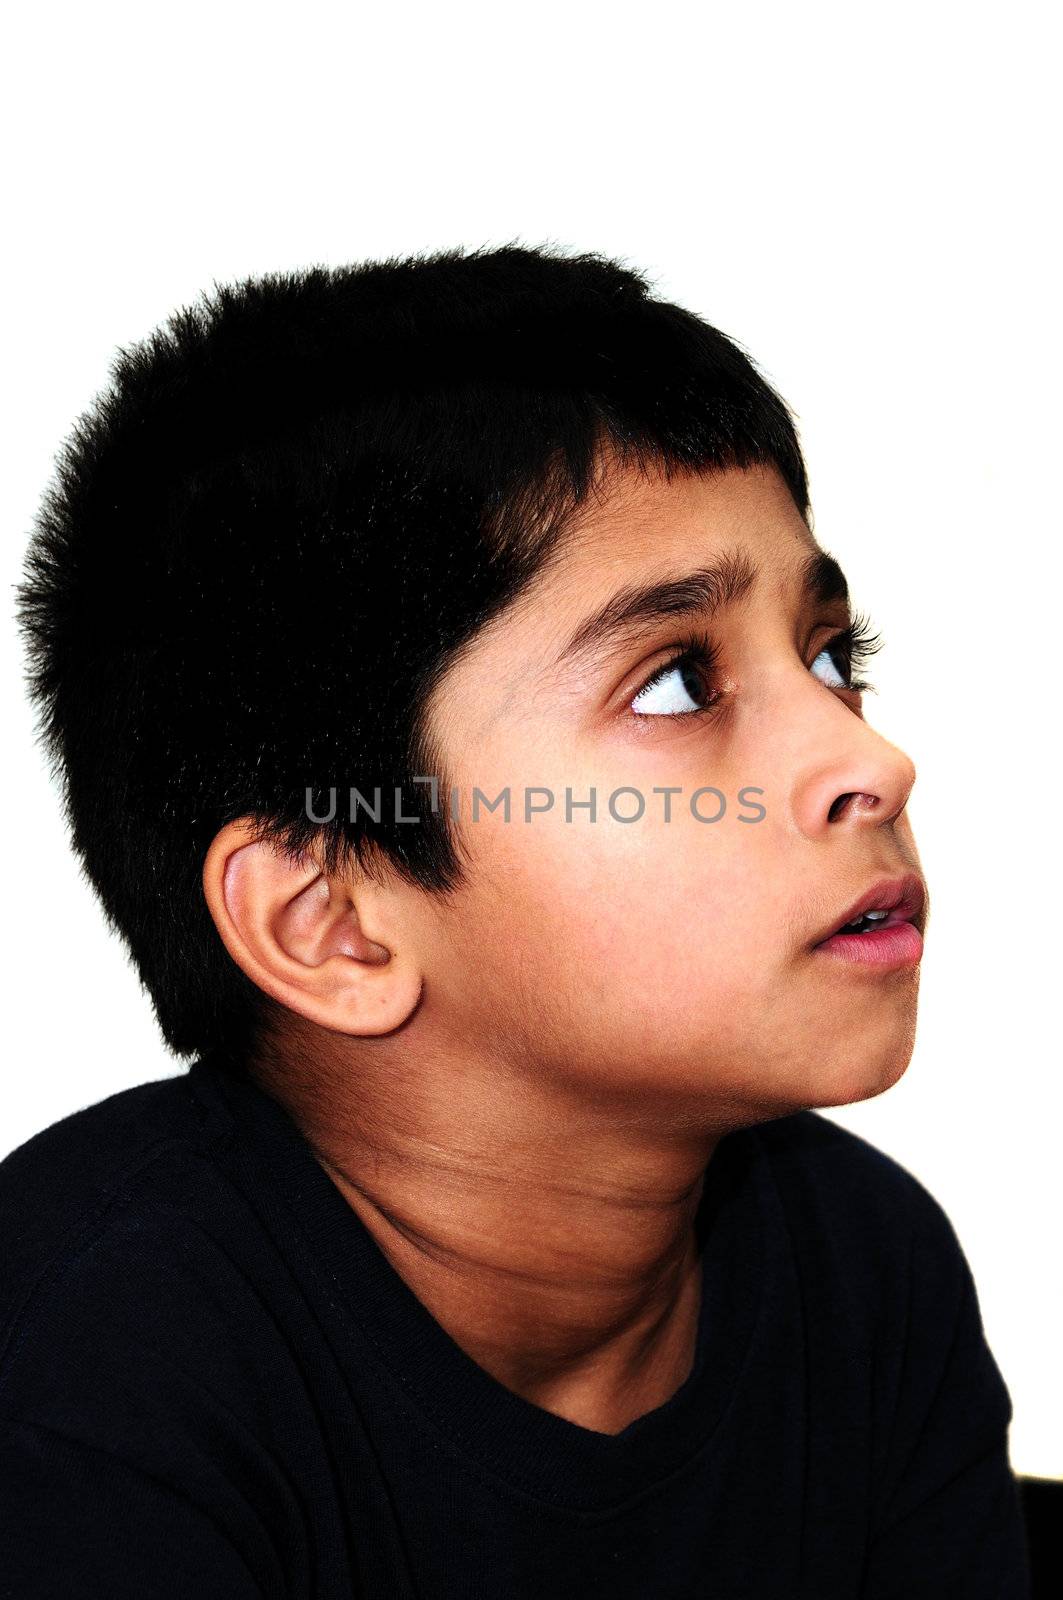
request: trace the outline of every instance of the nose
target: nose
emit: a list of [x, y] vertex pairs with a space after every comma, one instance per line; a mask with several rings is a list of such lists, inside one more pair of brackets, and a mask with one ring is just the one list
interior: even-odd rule
[[917, 775], [914, 765], [906, 753], [888, 741], [842, 703], [836, 702], [831, 716], [820, 722], [813, 733], [813, 753], [803, 764], [793, 788], [793, 818], [798, 829], [809, 838], [820, 837], [833, 830], [869, 827], [880, 828], [894, 821], [904, 810]]

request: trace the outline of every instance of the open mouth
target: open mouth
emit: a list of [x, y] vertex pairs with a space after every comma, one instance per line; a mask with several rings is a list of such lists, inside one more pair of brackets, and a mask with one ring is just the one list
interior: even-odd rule
[[838, 934], [858, 933], [862, 934], [878, 928], [891, 922], [910, 919], [898, 917], [893, 911], [880, 910], [866, 912], [854, 920], [846, 923], [837, 930]]
[[854, 903], [813, 942], [813, 948], [865, 965], [906, 965], [918, 961], [922, 954], [922, 933], [925, 920], [925, 890], [922, 879], [915, 873], [900, 878], [881, 881]]

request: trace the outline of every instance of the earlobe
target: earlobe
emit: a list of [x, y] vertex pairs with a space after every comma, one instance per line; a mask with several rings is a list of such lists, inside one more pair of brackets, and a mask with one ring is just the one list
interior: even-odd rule
[[213, 840], [203, 865], [203, 891], [215, 925], [230, 956], [257, 985], [279, 1003], [328, 1029], [353, 1035], [380, 1035], [400, 1026], [416, 1008], [422, 989], [421, 974], [407, 942], [396, 937], [400, 922], [397, 903], [386, 888], [370, 881], [327, 876], [310, 854], [294, 858], [255, 830], [250, 818], [241, 818], [226, 825]]

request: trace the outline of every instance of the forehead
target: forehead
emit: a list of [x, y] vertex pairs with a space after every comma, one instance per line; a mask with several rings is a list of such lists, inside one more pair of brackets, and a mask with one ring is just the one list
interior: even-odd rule
[[524, 699], [538, 682], [557, 677], [557, 664], [577, 634], [622, 592], [686, 574], [736, 552], [754, 569], [757, 595], [786, 604], [802, 585], [809, 559], [819, 548], [779, 472], [768, 465], [703, 474], [644, 475], [635, 471], [613, 471], [582, 505], [547, 562], [529, 586], [470, 641], [433, 695], [433, 713], [453, 726], [453, 720], [485, 730], [516, 699]]
[[669, 480], [659, 473], [649, 478], [633, 471], [611, 474], [598, 497], [592, 496], [582, 505], [549, 561], [526, 591], [477, 637], [479, 648], [492, 653], [531, 648], [540, 661], [563, 649], [576, 630], [622, 590], [671, 577], [680, 578], [722, 556], [739, 553], [756, 571], [756, 588], [762, 593], [786, 594], [800, 585], [810, 555], [819, 548], [779, 472], [771, 466], [758, 466], [708, 474], [682, 473]]
[[669, 480], [661, 472], [646, 476], [633, 470], [611, 472], [599, 494], [586, 500], [548, 568], [541, 575], [543, 592], [595, 582], [607, 587], [622, 563], [630, 577], [641, 569], [657, 571], [674, 559], [676, 571], [726, 547], [747, 546], [759, 566], [785, 566], [788, 559], [798, 571], [802, 559], [817, 545], [780, 472], [768, 464], [745, 469], [677, 474]]

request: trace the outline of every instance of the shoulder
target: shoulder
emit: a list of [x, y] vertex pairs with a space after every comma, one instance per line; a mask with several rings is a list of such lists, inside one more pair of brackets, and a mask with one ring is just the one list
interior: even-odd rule
[[216, 1158], [232, 1131], [195, 1097], [186, 1074], [127, 1089], [67, 1116], [31, 1138], [0, 1162], [0, 1413], [16, 1412], [63, 1385], [92, 1381], [119, 1391], [132, 1361], [168, 1329], [190, 1331], [197, 1306], [211, 1301], [203, 1292], [208, 1277], [223, 1278], [227, 1263], [203, 1222], [230, 1207], [225, 1174]]
[[72, 1245], [76, 1238], [99, 1224], [109, 1209], [164, 1167], [167, 1155], [190, 1155], [219, 1136], [190, 1089], [187, 1073], [176, 1077], [136, 1085], [69, 1114], [30, 1138], [0, 1161], [0, 1323], [10, 1312], [12, 1300], [34, 1275]]
[[195, 1138], [206, 1130], [206, 1109], [191, 1092], [191, 1073], [183, 1072], [173, 1076], [138, 1084], [74, 1111], [41, 1130], [0, 1159], [0, 1221], [6, 1223], [29, 1187], [38, 1201], [56, 1173], [64, 1169], [72, 1183], [67, 1203], [74, 1206], [89, 1198], [90, 1190], [120, 1182], [124, 1173], [138, 1166], [164, 1143]]
[[756, 1127], [753, 1135], [767, 1165], [784, 1227], [806, 1278], [829, 1281], [839, 1299], [885, 1327], [892, 1323], [897, 1307], [909, 1313], [923, 1303], [938, 1321], [974, 1294], [970, 1268], [955, 1228], [942, 1204], [921, 1180], [899, 1161], [870, 1142], [817, 1112], [803, 1111]]
[[806, 1212], [840, 1238], [853, 1231], [873, 1229], [893, 1237], [917, 1228], [932, 1232], [951, 1227], [943, 1207], [928, 1188], [901, 1162], [867, 1140], [816, 1111], [802, 1111], [755, 1127], [754, 1136], [763, 1152], [784, 1207], [796, 1218]]
[[802, 1112], [755, 1130], [779, 1201], [776, 1217], [788, 1235], [801, 1284], [804, 1330], [825, 1386], [851, 1377], [867, 1384], [874, 1537], [869, 1549], [883, 1570], [941, 1572], [936, 1593], [977, 1534], [985, 1554], [1017, 1571], [1019, 1525], [1006, 1441], [1013, 1414], [1011, 1393], [986, 1337], [975, 1281], [960, 1239], [942, 1204], [907, 1168], [869, 1142], [817, 1113]]
[[255, 1246], [251, 1215], [224, 1154], [234, 1128], [188, 1074], [128, 1089], [62, 1119], [0, 1161], [0, 1475], [11, 1488], [7, 1517], [0, 1516], [1, 1561], [27, 1577], [18, 1592], [55, 1592], [146, 1593], [160, 1561], [185, 1575], [187, 1591], [231, 1596], [280, 1592], [276, 1545], [301, 1514], [283, 1467], [287, 1417], [275, 1428], [270, 1396], [302, 1394], [282, 1335], [270, 1343], [249, 1257]]

